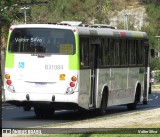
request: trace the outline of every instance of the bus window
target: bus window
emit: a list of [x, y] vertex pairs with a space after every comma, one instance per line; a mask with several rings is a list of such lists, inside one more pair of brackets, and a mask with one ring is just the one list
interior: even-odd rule
[[[74, 54], [75, 50], [75, 41], [73, 32], [70, 30], [63, 29], [59, 29], [43, 28], [44, 29], [36, 28], [18, 28], [14, 29], [11, 35], [9, 46], [9, 52], [28, 53], [53, 53], [60, 54]], [[68, 48], [64, 53], [64, 48], [62, 47]], [[62, 53], [60, 49], [62, 49], [63, 52]], [[67, 45], [69, 46], [66, 46]]]
[[115, 60], [114, 53], [114, 45], [115, 47], [113, 40], [114, 39], [109, 39], [109, 43], [110, 55], [110, 64], [113, 65], [114, 65], [114, 58]]
[[101, 54], [102, 66], [106, 66], [110, 65], [110, 54], [109, 43], [109, 39], [107, 38], [102, 38], [101, 43]]
[[119, 51], [120, 41], [117, 39], [115, 39], [114, 42], [114, 65], [119, 65]]
[[142, 41], [140, 40], [138, 40], [136, 46], [136, 54], [137, 52], [136, 61], [137, 65], [142, 65], [143, 63], [144, 49], [143, 48]]
[[136, 63], [136, 46], [134, 41], [132, 40], [130, 40], [129, 43], [129, 64], [131, 65], [135, 65]]
[[120, 63], [123, 67], [123, 65], [127, 65], [128, 64], [127, 57], [128, 52], [127, 49], [128, 49], [127, 45], [127, 41], [125, 40], [121, 40], [120, 51]]
[[83, 67], [87, 67], [85, 66], [89, 67], [89, 38], [80, 38], [80, 60], [82, 68]]

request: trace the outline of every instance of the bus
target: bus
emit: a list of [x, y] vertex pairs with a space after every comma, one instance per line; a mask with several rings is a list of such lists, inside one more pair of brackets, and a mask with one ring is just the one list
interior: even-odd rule
[[131, 31], [127, 30], [119, 30], [104, 24], [88, 25], [83, 24], [80, 22], [73, 22], [71, 21], [54, 24], [30, 24], [14, 25], [10, 27], [9, 31], [8, 42], [6, 50], [5, 72], [4, 81], [4, 97], [6, 102], [18, 106], [32, 106], [37, 117], [49, 115], [53, 115], [56, 110], [80, 109], [91, 110], [95, 110], [101, 115], [106, 114], [107, 107], [118, 105], [126, 105], [129, 110], [135, 110], [138, 103], [147, 104], [148, 100], [149, 78], [148, 54], [149, 50], [149, 46], [146, 32]]

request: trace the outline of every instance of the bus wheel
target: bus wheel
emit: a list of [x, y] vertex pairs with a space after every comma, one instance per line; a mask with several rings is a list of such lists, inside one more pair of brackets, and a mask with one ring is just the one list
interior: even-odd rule
[[133, 103], [127, 104], [127, 109], [130, 110], [136, 110], [136, 109], [138, 102], [138, 95], [136, 91], [136, 93], [135, 98]]
[[26, 111], [30, 111], [31, 110], [31, 106], [29, 105], [25, 105], [24, 107], [23, 105], [23, 110]]
[[151, 86], [149, 88], [149, 94], [151, 94], [152, 93]]
[[148, 103], [147, 99], [146, 101], [145, 99], [143, 102], [143, 105], [147, 105]]
[[107, 92], [105, 90], [102, 95], [101, 104], [99, 110], [98, 110], [100, 115], [102, 116], [106, 114], [107, 103], [108, 101]]
[[35, 107], [34, 105], [34, 111], [36, 115], [37, 118], [49, 118], [53, 117], [54, 113], [55, 110], [51, 107], [44, 106], [40, 106], [36, 105]]

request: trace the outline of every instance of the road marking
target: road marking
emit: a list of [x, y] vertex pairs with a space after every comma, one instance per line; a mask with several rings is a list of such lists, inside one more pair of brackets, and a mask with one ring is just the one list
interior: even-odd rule
[[5, 108], [8, 109], [15, 109], [13, 108]]
[[156, 96], [155, 99], [158, 99], [158, 96]]
[[3, 107], [6, 109], [15, 109], [17, 107], [12, 106], [14, 107]]

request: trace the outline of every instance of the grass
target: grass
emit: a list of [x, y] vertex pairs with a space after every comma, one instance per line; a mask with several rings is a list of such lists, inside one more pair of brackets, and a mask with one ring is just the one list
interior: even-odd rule
[[[51, 134], [35, 135], [18, 135], [14, 137], [27, 137], [25, 136], [30, 137], [159, 137], [160, 135], [160, 128], [156, 127], [152, 128], [151, 127], [149, 128], [116, 128], [108, 129], [101, 131], [84, 132], [81, 132], [80, 134], [80, 128], [79, 131], [78, 129], [79, 133], [74, 133], [68, 134], [70, 133], [66, 134], [68, 133]], [[69, 130], [75, 130], [73, 129], [66, 129]]]
[[[159, 134], [152, 134], [142, 133], [138, 133], [138, 130], [133, 129], [129, 130], [122, 129], [118, 131], [116, 130], [106, 133], [106, 132], [97, 133], [89, 132], [91, 133], [75, 134], [58, 134], [42, 135], [34, 135], [34, 137], [45, 137], [43, 136], [48, 137], [159, 137]], [[143, 129], [139, 130], [139, 132], [143, 131], [142, 132], [146, 131], [146, 132], [150, 130], [148, 129]], [[158, 133], [160, 133], [160, 129], [158, 130], [154, 129], [154, 131], [158, 131]], [[20, 137], [25, 137], [23, 136], [17, 136]], [[132, 133], [129, 132], [134, 132]], [[27, 136], [30, 137], [32, 136]]]
[[[154, 135], [156, 134], [94, 134], [90, 133], [88, 134], [66, 134], [68, 135], [64, 134], [53, 135], [45, 136], [48, 137], [159, 137], [159, 135], [158, 134]], [[42, 137], [44, 137], [43, 135]]]
[[160, 84], [154, 84], [156, 85], [152, 85], [152, 88], [160, 89]]

